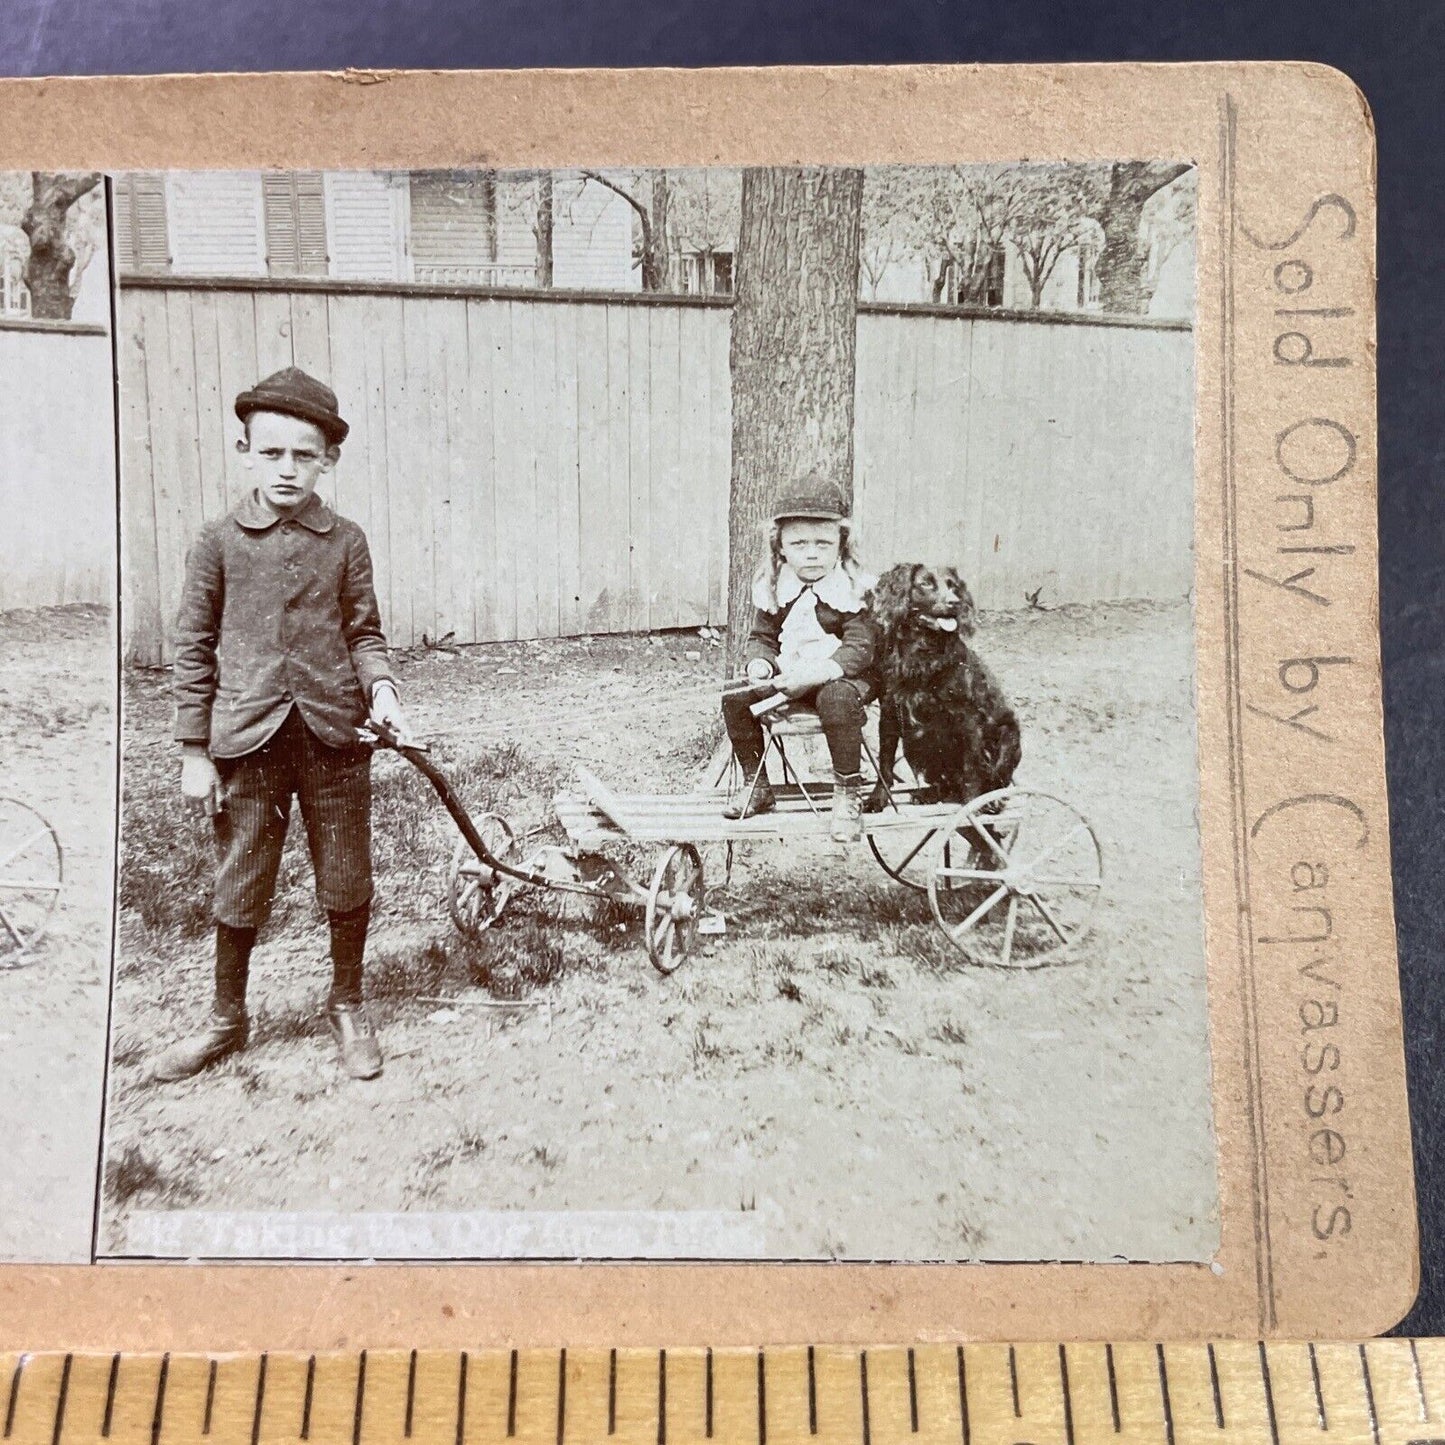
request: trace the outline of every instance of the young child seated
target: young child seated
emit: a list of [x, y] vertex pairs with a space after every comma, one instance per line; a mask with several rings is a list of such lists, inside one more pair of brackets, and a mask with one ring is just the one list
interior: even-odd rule
[[817, 709], [835, 770], [830, 837], [843, 843], [860, 837], [861, 742], [866, 703], [878, 694], [875, 667], [880, 635], [864, 601], [876, 579], [861, 570], [852, 547], [852, 530], [841, 489], [816, 473], [782, 491], [773, 508], [768, 550], [754, 580], [753, 599], [756, 610], [745, 655], [747, 676], [759, 686], [726, 694], [722, 710], [729, 737], [748, 784], [723, 815], [735, 819], [771, 811], [777, 804], [765, 770], [763, 729], [749, 708], [774, 689]]

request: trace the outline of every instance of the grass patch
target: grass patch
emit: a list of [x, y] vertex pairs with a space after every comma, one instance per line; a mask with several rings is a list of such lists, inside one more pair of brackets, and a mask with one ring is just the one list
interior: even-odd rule
[[180, 1173], [169, 1173], [137, 1144], [127, 1144], [119, 1155], [108, 1160], [106, 1167], [106, 1191], [108, 1197], [117, 1207], [144, 1202], [164, 1205], [174, 1208], [194, 1203], [201, 1193], [189, 1171], [196, 1166], [197, 1156], [191, 1157]]

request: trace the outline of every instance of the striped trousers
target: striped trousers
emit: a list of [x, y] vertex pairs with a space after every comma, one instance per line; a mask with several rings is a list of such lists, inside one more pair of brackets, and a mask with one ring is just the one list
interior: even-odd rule
[[288, 828], [293, 797], [297, 800], [307, 836], [319, 904], [329, 912], [346, 912], [366, 904], [373, 894], [370, 846], [371, 750], [364, 746], [336, 748], [315, 738], [294, 706], [276, 733], [260, 749], [239, 758], [215, 760], [225, 788], [225, 807], [215, 820], [220, 853], [213, 903], [214, 920], [233, 927], [261, 927], [269, 912]]

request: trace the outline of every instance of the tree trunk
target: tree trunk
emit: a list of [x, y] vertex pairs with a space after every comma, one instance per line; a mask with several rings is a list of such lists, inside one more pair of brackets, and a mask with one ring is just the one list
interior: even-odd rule
[[669, 291], [669, 241], [670, 181], [666, 169], [660, 169], [652, 174], [649, 212], [643, 220], [642, 290], [650, 292]]
[[553, 246], [554, 212], [553, 177], [551, 171], [541, 171], [538, 177], [538, 203], [536, 233], [537, 243], [537, 286], [549, 289], [553, 284]]
[[481, 173], [481, 183], [485, 253], [489, 262], [496, 263], [498, 259], [498, 173], [494, 170], [488, 170]]
[[855, 169], [752, 168], [744, 171], [730, 353], [732, 392], [732, 461], [729, 515], [728, 674], [738, 673], [752, 614], [752, 578], [766, 546], [769, 507], [778, 486], [816, 471], [833, 480], [851, 501], [853, 490], [853, 437], [859, 247], [863, 173]]
[[101, 182], [100, 173], [56, 174], [32, 172], [32, 203], [21, 220], [21, 228], [29, 238], [30, 250], [24, 278], [30, 297], [31, 315], [38, 319], [71, 319], [74, 301], [69, 276], [77, 258], [66, 237], [66, 219], [71, 205]]
[[1147, 310], [1154, 290], [1147, 276], [1148, 252], [1141, 247], [1141, 223], [1143, 208], [1150, 197], [1189, 168], [1185, 165], [1157, 162], [1123, 162], [1112, 165], [1109, 192], [1096, 219], [1104, 231], [1104, 243], [1095, 266], [1101, 305], [1104, 312], [1143, 315]]

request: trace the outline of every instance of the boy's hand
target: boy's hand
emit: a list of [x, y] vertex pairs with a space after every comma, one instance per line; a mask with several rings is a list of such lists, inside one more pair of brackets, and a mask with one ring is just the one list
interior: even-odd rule
[[416, 740], [413, 736], [396, 692], [389, 684], [380, 683], [374, 688], [370, 712], [371, 719], [384, 725], [396, 736], [398, 744], [405, 746], [416, 746]]
[[181, 785], [183, 796], [188, 800], [202, 804], [206, 813], [213, 816], [222, 811], [224, 804], [224, 789], [216, 764], [203, 748], [185, 747], [182, 754]]
[[767, 659], [752, 659], [747, 665], [747, 676], [757, 682], [768, 681], [773, 675], [773, 666]]
[[831, 660], [798, 663], [772, 680], [775, 686], [789, 698], [797, 698], [842, 675], [839, 666]]

